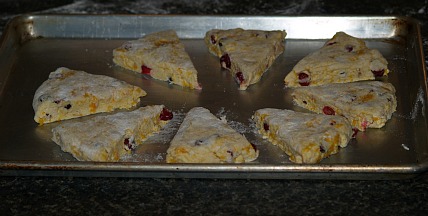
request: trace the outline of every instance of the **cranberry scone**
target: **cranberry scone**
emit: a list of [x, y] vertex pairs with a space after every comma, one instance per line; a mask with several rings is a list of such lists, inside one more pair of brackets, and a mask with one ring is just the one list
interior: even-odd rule
[[122, 67], [136, 72], [150, 75], [153, 78], [193, 89], [201, 89], [201, 85], [198, 83], [197, 76], [197, 72], [189, 56], [179, 38], [174, 30], [167, 30], [149, 34], [137, 40], [127, 41], [119, 47], [113, 50], [113, 62]]
[[47, 123], [89, 115], [102, 112], [109, 112], [114, 110], [123, 108], [127, 109], [136, 106], [139, 102], [141, 97], [145, 96], [146, 92], [142, 89], [136, 86], [131, 85], [123, 81], [107, 76], [90, 74], [84, 71], [73, 70], [63, 67], [61, 67], [50, 73], [48, 80], [44, 81], [36, 91], [34, 96], [32, 105], [35, 112], [34, 120], [41, 125]]
[[237, 132], [228, 125], [226, 121], [219, 119], [208, 110], [202, 107], [195, 107], [188, 112], [181, 125], [177, 133], [172, 140], [168, 149], [166, 159], [167, 163], [240, 163], [253, 161], [258, 157], [259, 151], [242, 135]]
[[160, 130], [174, 115], [162, 105], [154, 105], [139, 108], [133, 111], [119, 112], [114, 114], [91, 116], [87, 118], [75, 119], [62, 122], [56, 127], [52, 129], [53, 135], [52, 140], [60, 146], [63, 151], [71, 153], [73, 157], [80, 161], [112, 162], [119, 161], [120, 157], [130, 152], [134, 149], [149, 137]]
[[246, 90], [249, 85], [256, 83], [260, 80], [262, 76], [269, 68], [280, 54], [284, 52], [285, 46], [284, 42], [286, 35], [286, 31], [280, 31], [246, 30], [239, 28], [226, 30], [214, 29], [207, 32], [204, 38], [204, 41], [207, 46], [210, 53], [219, 57], [222, 68], [229, 70], [237, 83], [238, 83], [240, 90]]
[[291, 94], [294, 102], [297, 105], [317, 113], [323, 113], [327, 115], [340, 115], [346, 117], [354, 128], [363, 131], [367, 128], [380, 128], [384, 126], [387, 121], [391, 118], [392, 114], [396, 111], [397, 101], [395, 94], [395, 89], [392, 84], [379, 81], [359, 81], [361, 82], [328, 84], [328, 85], [299, 88], [294, 88]]
[[253, 116], [258, 132], [266, 139], [284, 151], [289, 157], [290, 161], [297, 163], [318, 163], [323, 159], [337, 153], [340, 147], [346, 147], [353, 134], [352, 128], [348, 121], [343, 117], [339, 116], [331, 116], [319, 114], [297, 112], [290, 110], [267, 108], [256, 110]]
[[377, 49], [369, 49], [366, 45], [364, 40], [349, 35], [343, 32], [337, 32], [334, 37], [326, 42], [323, 47], [313, 52], [302, 59], [295, 65], [291, 72], [287, 74], [284, 80], [285, 86], [289, 87], [310, 86], [317, 86], [332, 83], [345, 83], [366, 80], [373, 80], [379, 77], [386, 76], [389, 72], [387, 66], [388, 62]]

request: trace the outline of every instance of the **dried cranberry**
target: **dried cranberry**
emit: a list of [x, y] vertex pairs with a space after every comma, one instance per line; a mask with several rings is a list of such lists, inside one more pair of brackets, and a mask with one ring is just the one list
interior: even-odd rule
[[214, 44], [216, 43], [216, 40], [214, 35], [211, 35], [210, 40], [211, 38], [211, 43]]
[[173, 113], [168, 110], [169, 109], [163, 108], [162, 112], [160, 114], [160, 119], [164, 121], [171, 120], [173, 117]]
[[135, 144], [134, 142], [130, 142], [129, 138], [126, 138], [124, 141], [125, 149], [129, 150], [133, 150], [135, 148]]
[[365, 129], [368, 127], [369, 123], [366, 119], [365, 121], [362, 122], [361, 125], [362, 128]]
[[320, 151], [321, 153], [325, 153], [325, 150], [323, 146], [321, 144], [320, 147]]
[[385, 70], [383, 69], [379, 70], [372, 70], [372, 74], [373, 73], [375, 77], [382, 77], [384, 74]]
[[236, 74], [236, 78], [239, 83], [242, 83], [244, 81], [244, 77], [242, 72], [237, 72]]
[[64, 108], [69, 109], [73, 106], [70, 104], [66, 104], [68, 105], [64, 106]]
[[305, 104], [307, 104], [307, 101], [301, 101]]
[[326, 44], [328, 46], [338, 43], [336, 42], [330, 42]]
[[322, 110], [324, 114], [329, 115], [335, 115], [335, 113], [334, 109], [328, 106], [324, 106]]
[[257, 146], [252, 143], [250, 143], [254, 150], [257, 151]]
[[232, 158], [234, 154], [233, 155], [233, 151], [227, 150], [227, 154], [228, 152], [231, 156]]
[[353, 134], [352, 133], [352, 138], [355, 138], [357, 135], [359, 131], [357, 128], [352, 128]]
[[144, 74], [150, 74], [151, 70], [152, 69], [144, 65], [142, 65], [141, 68], [141, 73]]
[[351, 45], [346, 45], [345, 48], [348, 52], [352, 52], [353, 50], [353, 46]]
[[230, 58], [228, 54], [223, 54], [225, 55], [221, 56], [220, 61], [220, 63], [223, 68], [227, 68], [230, 69], [231, 67], [231, 63]]
[[300, 72], [298, 75], [298, 80], [300, 81], [298, 81], [301, 86], [308, 86], [310, 83], [310, 79], [308, 74], [303, 72]]
[[266, 123], [264, 123], [263, 126], [264, 130], [267, 131], [269, 130], [269, 125]]

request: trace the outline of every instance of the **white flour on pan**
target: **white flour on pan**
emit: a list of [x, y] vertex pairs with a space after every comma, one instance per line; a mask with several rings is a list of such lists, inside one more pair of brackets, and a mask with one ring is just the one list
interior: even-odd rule
[[419, 87], [419, 88], [415, 103], [414, 102], [414, 106], [411, 112], [411, 118], [414, 122], [415, 121], [417, 116], [419, 112], [418, 112], [420, 109], [420, 113], [425, 117], [425, 102], [424, 98], [425, 98], [424, 92], [422, 88], [423, 87]]

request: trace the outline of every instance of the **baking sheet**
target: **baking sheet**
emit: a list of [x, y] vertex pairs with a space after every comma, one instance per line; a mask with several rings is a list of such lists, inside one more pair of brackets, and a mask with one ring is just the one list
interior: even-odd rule
[[[427, 95], [426, 80], [419, 26], [418, 21], [405, 17], [295, 17], [273, 16], [175, 16], [119, 15], [28, 15], [15, 18], [10, 22], [0, 41], [0, 175], [118, 176], [131, 177], [237, 178], [278, 178], [390, 179], [411, 177], [426, 171], [428, 164], [427, 122], [425, 105]], [[292, 104], [289, 89], [284, 88], [283, 78], [301, 58], [322, 46], [326, 39], [330, 38], [338, 31], [343, 31], [351, 35], [365, 39], [368, 46], [379, 50], [389, 62], [390, 75], [382, 81], [393, 83], [397, 91], [398, 107], [391, 120], [382, 129], [369, 129], [365, 132], [360, 132], [345, 149], [318, 164], [292, 164], [283, 152], [257, 135], [251, 117], [255, 110], [270, 107], [309, 112]], [[141, 87], [149, 94], [142, 98], [141, 106], [152, 104], [163, 104], [174, 112], [175, 117], [165, 130], [151, 138], [134, 152], [116, 163], [78, 162], [70, 154], [63, 152], [51, 139], [51, 129], [59, 123], [38, 126], [33, 119], [34, 113], [31, 104], [34, 93], [38, 86], [58, 67], [63, 67], [111, 76]], [[230, 125], [258, 147], [260, 155], [256, 161], [245, 164], [165, 164], [165, 153], [186, 112], [196, 106], [203, 106], [219, 117], [225, 117]], [[285, 50], [258, 83], [249, 87], [246, 91], [239, 91], [235, 82], [227, 70], [221, 70], [218, 58], [210, 54], [203, 42], [204, 33], [212, 28], [228, 29], [238, 27], [248, 29], [287, 30]], [[199, 73], [198, 77], [203, 87], [202, 91], [189, 90], [122, 69], [112, 63], [112, 50], [126, 41], [141, 37], [148, 33], [168, 29], [176, 30]]]

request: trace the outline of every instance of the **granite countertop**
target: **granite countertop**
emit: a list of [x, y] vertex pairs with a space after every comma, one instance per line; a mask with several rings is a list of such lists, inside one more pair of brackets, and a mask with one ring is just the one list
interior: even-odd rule
[[[155, 215], [160, 214], [183, 215], [286, 215], [290, 213], [301, 215], [425, 215], [428, 211], [428, 172], [414, 178], [401, 180], [384, 180], [372, 181], [350, 180], [263, 180], [231, 179], [173, 179], [151, 178], [116, 178], [50, 177], [0, 176], [0, 215]], [[285, 15], [396, 15], [409, 16], [417, 19], [421, 22], [425, 57], [428, 52], [428, 0], [391, 1], [371, 0], [350, 1], [334, 0], [295, 0], [284, 2], [279, 0], [267, 1], [230, 0], [226, 1], [156, 0], [145, 1], [91, 0], [51, 0], [41, 1], [19, 0], [0, 0], [0, 34], [4, 29], [5, 25], [13, 16], [28, 13], [112, 14], [200, 14]]]

